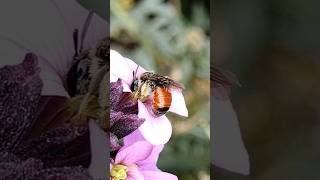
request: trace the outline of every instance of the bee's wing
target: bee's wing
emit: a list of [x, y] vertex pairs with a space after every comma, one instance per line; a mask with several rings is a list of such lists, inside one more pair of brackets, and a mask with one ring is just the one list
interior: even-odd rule
[[159, 74], [158, 74], [151, 72], [145, 72], [141, 75], [140, 79], [143, 81], [152, 81], [156, 83], [159, 82], [164, 81], [162, 80], [166, 78], [166, 77]]
[[240, 86], [240, 84], [235, 75], [229, 72], [217, 67], [211, 67], [211, 71], [210, 76], [211, 83], [213, 87], [212, 90], [212, 95], [217, 98], [219, 99], [223, 99], [224, 100], [229, 98], [231, 91], [231, 87], [237, 85], [235, 86]]
[[160, 86], [168, 87], [178, 89], [184, 89], [183, 85], [175, 81], [169, 77], [167, 76], [165, 76], [151, 72], [145, 72], [140, 78], [141, 80], [146, 81], [151, 81], [155, 83], [155, 85]]
[[173, 80], [172, 79], [171, 86], [172, 88], [176, 89], [181, 90], [185, 89], [184, 85], [180, 83]]
[[210, 70], [210, 79], [214, 84], [215, 87], [220, 86], [232, 86], [236, 85], [237, 86], [241, 86], [238, 80], [235, 75], [230, 72], [224, 70], [218, 67], [214, 66], [212, 66]]

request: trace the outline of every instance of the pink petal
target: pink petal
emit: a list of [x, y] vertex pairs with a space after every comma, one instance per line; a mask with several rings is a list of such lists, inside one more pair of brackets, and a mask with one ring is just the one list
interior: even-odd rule
[[[131, 92], [130, 86], [126, 83], [127, 82], [122, 81], [121, 80], [123, 88], [123, 92]], [[117, 80], [120, 79], [116, 76], [112, 74], [110, 74], [110, 82], [117, 82]]]
[[[69, 29], [67, 29], [71, 32], [74, 32], [73, 31], [76, 26], [79, 30], [79, 34], [83, 33], [82, 32], [82, 27], [87, 16], [89, 12], [80, 4], [75, 0], [72, 0], [64, 2], [55, 1], [55, 3], [57, 7], [61, 13], [66, 25]], [[90, 23], [86, 36], [84, 40], [84, 49], [93, 48], [95, 48], [98, 42], [107, 36], [107, 33], [109, 30], [107, 22], [98, 15], [94, 14]], [[73, 49], [73, 45], [72, 43], [72, 47]]]
[[115, 160], [115, 164], [119, 164], [130, 165], [136, 163], [137, 161], [141, 161], [146, 159], [147, 158], [148, 158], [151, 153], [153, 148], [152, 145], [144, 141], [139, 141], [129, 146], [125, 146], [120, 149], [117, 154]]
[[171, 136], [172, 132], [172, 127], [170, 122], [167, 117], [163, 115], [159, 117], [153, 117], [142, 102], [138, 101], [139, 112], [138, 115], [140, 118], [144, 118], [146, 119], [144, 123], [139, 127], [139, 129], [144, 138], [149, 142], [154, 145], [160, 145], [164, 144], [168, 142]]
[[211, 107], [210, 105], [211, 116], [214, 117], [213, 120], [211, 130], [213, 139], [211, 145], [211, 162], [216, 165], [234, 172], [245, 174], [249, 174], [249, 157], [241, 137], [241, 134], [238, 121], [234, 110], [230, 101], [221, 101], [214, 98]]
[[180, 115], [183, 116], [188, 117], [188, 112], [184, 98], [184, 97], [181, 91], [179, 90], [171, 89], [172, 97], [172, 102], [169, 111]]
[[110, 50], [110, 74], [119, 78], [125, 82], [127, 84], [131, 84], [131, 83], [133, 79], [133, 71], [131, 70], [127, 61], [123, 56], [116, 51], [112, 50]]
[[144, 137], [142, 135], [138, 129], [136, 130], [130, 134], [128, 136], [124, 137], [124, 145], [128, 146], [138, 141], [145, 141]]
[[96, 179], [102, 178], [100, 179], [106, 178], [106, 171], [109, 167], [109, 162], [108, 164], [109, 156], [108, 141], [107, 133], [106, 133], [97, 125], [95, 121], [91, 120], [89, 120], [90, 139], [91, 149], [91, 162], [89, 167], [89, 171], [91, 175], [92, 176]]
[[[159, 156], [164, 147], [164, 145], [155, 145], [157, 146], [153, 146], [153, 148], [152, 152], [149, 156], [149, 157], [142, 161], [140, 161], [137, 163], [140, 168], [140, 169], [147, 170], [158, 170], [158, 168], [156, 166]], [[137, 130], [135, 131], [124, 138], [124, 142], [125, 146], [131, 145], [132, 144], [138, 141], [145, 141], [145, 138], [144, 138], [139, 130]]]
[[[55, 69], [48, 65], [47, 61], [42, 58], [44, 57], [41, 57], [37, 56], [39, 61], [38, 65], [41, 69], [39, 74], [43, 82], [43, 86], [41, 94], [44, 95], [57, 95], [66, 97], [70, 97], [69, 96], [65, 89], [63, 85], [63, 82], [59, 75], [56, 71]], [[5, 40], [0, 39], [0, 58], [2, 59], [0, 62], [0, 67], [7, 65], [13, 65], [21, 63], [26, 53], [29, 53], [29, 51], [21, 47], [15, 46], [17, 45], [13, 43]]]
[[141, 170], [143, 170], [146, 171], [144, 170], [149, 171], [160, 171], [155, 163], [141, 163], [143, 164], [138, 164], [138, 165], [140, 169]]
[[[152, 152], [147, 159], [146, 159], [142, 161], [138, 162], [138, 165], [140, 165], [140, 168], [143, 169], [150, 170], [154, 170], [154, 168], [152, 167], [156, 167], [155, 164], [156, 165], [160, 154], [164, 147], [164, 145], [156, 145], [158, 146], [154, 146]], [[149, 165], [153, 165], [155, 166], [147, 166]]]
[[137, 73], [134, 75], [138, 78], [140, 77], [142, 73], [146, 72], [146, 70], [142, 67], [137, 65], [136, 63], [129, 59], [122, 56], [121, 54], [114, 50], [110, 50], [110, 78], [111, 82], [115, 82], [119, 77], [122, 80], [123, 84], [123, 92], [131, 92], [130, 87], [131, 84], [134, 78], [135, 78], [133, 73]]
[[158, 171], [142, 171], [143, 174], [146, 180], [178, 180], [177, 176], [174, 175], [169, 173]]
[[128, 174], [127, 180], [150, 180], [145, 178], [144, 177], [144, 176], [141, 171], [140, 171], [138, 167], [134, 166], [130, 166], [132, 167], [129, 167], [129, 170], [127, 176]]
[[64, 84], [63, 81], [55, 71], [49, 67], [45, 65], [43, 65], [43, 61], [40, 61], [39, 67], [41, 68], [40, 75], [41, 78], [43, 83], [42, 93], [40, 94], [45, 95], [49, 95], [58, 96], [69, 97], [69, 95], [63, 85]]
[[[0, 54], [2, 60], [0, 66], [7, 64], [16, 64], [21, 62], [25, 53], [32, 52], [38, 56], [39, 62], [39, 66], [41, 70], [40, 76], [43, 81], [42, 95], [49, 95], [68, 96], [63, 86], [67, 72], [71, 65], [74, 50], [72, 38], [72, 33], [75, 28], [79, 28], [80, 34], [84, 22], [89, 12], [75, 1], [67, 1], [31, 0], [22, 2], [12, 1], [8, 1], [0, 6], [0, 21], [3, 22], [0, 32]], [[107, 26], [106, 22], [96, 15], [94, 15], [85, 42], [85, 47], [95, 47], [98, 39], [101, 39], [106, 36]], [[7, 21], [8, 16], [11, 20]]]

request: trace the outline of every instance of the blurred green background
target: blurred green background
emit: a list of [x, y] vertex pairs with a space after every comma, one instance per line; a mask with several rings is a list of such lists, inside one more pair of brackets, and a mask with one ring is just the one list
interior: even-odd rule
[[172, 137], [161, 154], [158, 164], [162, 170], [174, 173], [182, 180], [193, 180], [198, 179], [205, 180], [209, 179], [209, 130], [209, 60], [210, 52], [209, 29], [210, 25], [208, 1], [185, 1], [173, 0], [169, 1], [155, 0], [110, 0], [110, 24], [111, 48], [117, 50], [123, 55], [133, 60], [148, 70], [152, 70], [158, 73], [169, 76], [177, 81], [181, 82], [185, 87], [184, 94], [189, 112], [189, 116], [187, 119], [168, 112], [168, 117], [173, 125], [173, 133]]
[[216, 0], [214, 4], [213, 15], [213, 58], [215, 63], [235, 73], [239, 79], [242, 86], [233, 90], [231, 99], [237, 112], [241, 130], [251, 160], [251, 175], [247, 177], [231, 173], [221, 169], [213, 168], [214, 180], [313, 180], [320, 179], [320, 146], [319, 142], [320, 136], [320, 120], [319, 116], [320, 108], [319, 104], [320, 96], [320, 38], [319, 34], [320, 30], [320, 2], [315, 0], [293, 1], [285, 0], [281, 1], [275, 0], [245, 0], [241, 1], [231, 0]]

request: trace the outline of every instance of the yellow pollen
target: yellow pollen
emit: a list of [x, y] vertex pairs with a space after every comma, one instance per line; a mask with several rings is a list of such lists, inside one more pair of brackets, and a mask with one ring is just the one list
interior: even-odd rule
[[110, 175], [111, 175], [111, 179], [114, 180], [126, 180], [127, 176], [127, 172], [128, 170], [127, 166], [122, 165], [118, 164], [116, 165], [115, 165], [112, 167]]

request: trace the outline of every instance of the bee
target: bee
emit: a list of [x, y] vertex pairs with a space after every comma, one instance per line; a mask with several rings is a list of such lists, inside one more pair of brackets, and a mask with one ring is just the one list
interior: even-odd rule
[[[108, 119], [109, 89], [108, 83], [109, 75], [109, 38], [108, 36], [99, 41], [96, 47], [89, 49], [84, 49], [83, 44], [93, 15], [93, 11], [90, 11], [84, 24], [80, 38], [80, 45], [79, 42], [79, 33], [78, 29], [75, 29], [73, 35], [74, 48], [75, 52], [72, 65], [68, 73], [66, 86], [69, 94], [71, 97], [65, 105], [59, 112], [57, 116], [61, 114], [68, 117], [69, 121], [77, 125], [85, 124], [89, 118], [96, 120], [97, 124], [104, 129], [106, 129], [108, 125], [107, 117]], [[79, 44], [81, 48], [77, 48]]]
[[[132, 92], [132, 98], [135, 100], [139, 100], [147, 103], [150, 105], [152, 114], [157, 117], [165, 114], [170, 108], [172, 100], [172, 96], [171, 89], [181, 90], [183, 89], [182, 85], [179, 83], [166, 76], [165, 76], [151, 72], [146, 72], [141, 75], [139, 79], [134, 75], [134, 79], [130, 87]], [[139, 65], [137, 68], [138, 69]], [[137, 73], [132, 73], [135, 74]]]

